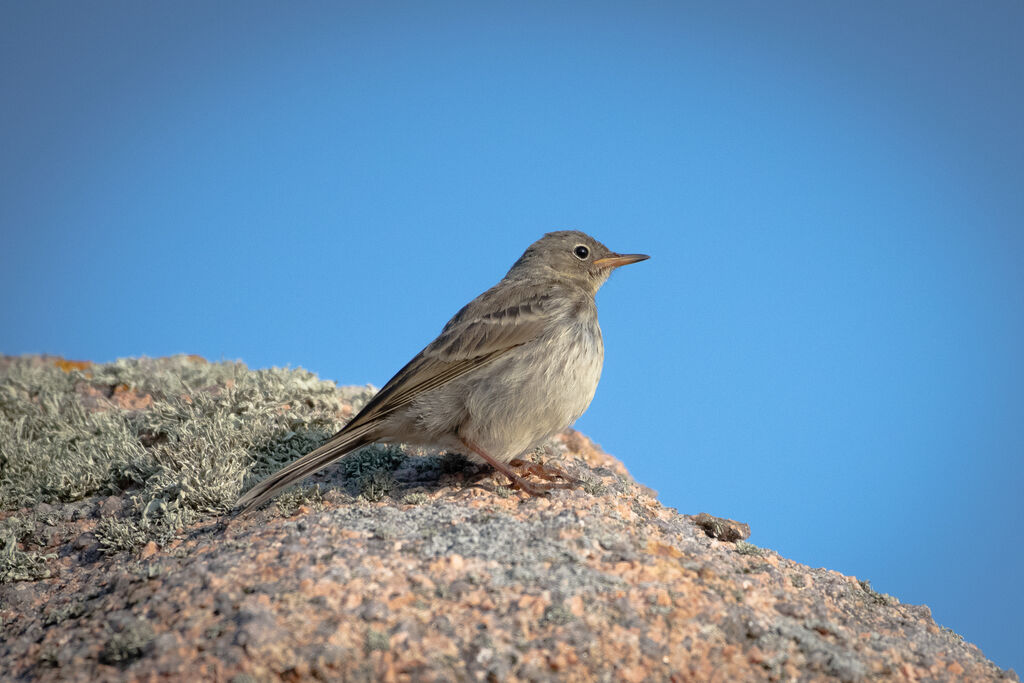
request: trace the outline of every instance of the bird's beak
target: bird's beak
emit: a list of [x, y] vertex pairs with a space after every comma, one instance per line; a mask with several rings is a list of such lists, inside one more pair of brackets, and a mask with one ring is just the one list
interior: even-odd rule
[[610, 256], [595, 260], [594, 264], [600, 267], [611, 269], [649, 259], [650, 257], [644, 254], [614, 254]]

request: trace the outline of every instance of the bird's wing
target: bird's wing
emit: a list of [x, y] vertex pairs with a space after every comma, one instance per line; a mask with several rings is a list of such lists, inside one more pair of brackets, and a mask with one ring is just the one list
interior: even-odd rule
[[397, 373], [345, 427], [320, 447], [260, 482], [239, 499], [237, 506], [250, 509], [266, 501], [282, 489], [324, 467], [358, 447], [375, 440], [376, 422], [411, 401], [422, 392], [436, 388], [488, 363], [540, 335], [558, 304], [550, 291], [534, 287], [501, 291], [489, 290], [469, 304], [450, 321], [440, 336]]
[[496, 292], [496, 288], [487, 291], [456, 314], [436, 339], [400, 370], [346, 426], [344, 431], [379, 419], [410, 402], [419, 394], [439, 387], [502, 356], [509, 351], [538, 337], [550, 319], [557, 302], [550, 289], [520, 287]]

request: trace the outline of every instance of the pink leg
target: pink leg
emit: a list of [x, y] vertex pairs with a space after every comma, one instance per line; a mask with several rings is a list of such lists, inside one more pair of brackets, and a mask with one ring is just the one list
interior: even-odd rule
[[464, 445], [497, 470], [509, 478], [514, 486], [519, 488], [531, 495], [541, 495], [546, 493], [552, 488], [557, 487], [551, 484], [535, 484], [528, 481], [518, 475], [507, 465], [495, 459], [474, 443], [460, 436], [460, 439]]

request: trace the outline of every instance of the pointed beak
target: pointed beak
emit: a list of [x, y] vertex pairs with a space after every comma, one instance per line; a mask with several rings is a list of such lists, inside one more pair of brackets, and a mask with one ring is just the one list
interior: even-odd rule
[[594, 264], [600, 267], [611, 269], [649, 259], [650, 257], [644, 254], [614, 254], [610, 256], [595, 260]]

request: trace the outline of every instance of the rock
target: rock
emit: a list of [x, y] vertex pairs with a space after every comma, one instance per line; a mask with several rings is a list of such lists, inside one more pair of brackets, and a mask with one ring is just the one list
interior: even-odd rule
[[98, 550], [99, 546], [98, 540], [94, 534], [90, 532], [86, 532], [77, 536], [74, 541], [73, 544], [74, 549], [87, 553], [88, 553]]
[[116, 496], [109, 496], [100, 503], [98, 511], [101, 517], [115, 517], [121, 514], [125, 504], [125, 500], [123, 498]]
[[[101, 555], [97, 535], [118, 532], [119, 527], [102, 528], [105, 518], [135, 515], [129, 494], [68, 504], [46, 503], [68, 524], [67, 542], [46, 561], [60, 564], [59, 577], [0, 585], [0, 670], [11, 680], [375, 680], [794, 680], [981, 681], [1018, 680], [957, 635], [936, 625], [927, 607], [902, 604], [853, 577], [802, 565], [746, 542], [748, 525], [703, 513], [689, 518], [659, 504], [652, 491], [634, 483], [623, 465], [576, 431], [556, 437], [541, 456], [547, 463], [581, 478], [585, 484], [537, 499], [507, 488], [502, 477], [483, 474], [433, 451], [410, 451], [400, 458], [373, 454], [361, 463], [389, 462], [389, 487], [372, 503], [334, 469], [318, 480], [323, 498], [299, 493], [287, 516], [273, 503], [251, 515], [202, 518], [166, 542], [147, 541], [137, 551], [117, 551], [107, 542]], [[82, 391], [82, 405], [95, 410], [154, 410], [129, 400], [117, 405]], [[175, 441], [155, 438], [139, 447], [171, 449]], [[153, 374], [181, 366], [149, 359]], [[88, 366], [99, 377], [107, 366]]]
[[707, 536], [728, 542], [733, 542], [749, 538], [751, 531], [749, 525], [733, 520], [711, 516], [707, 513], [701, 513], [692, 518], [694, 523], [705, 531]]

